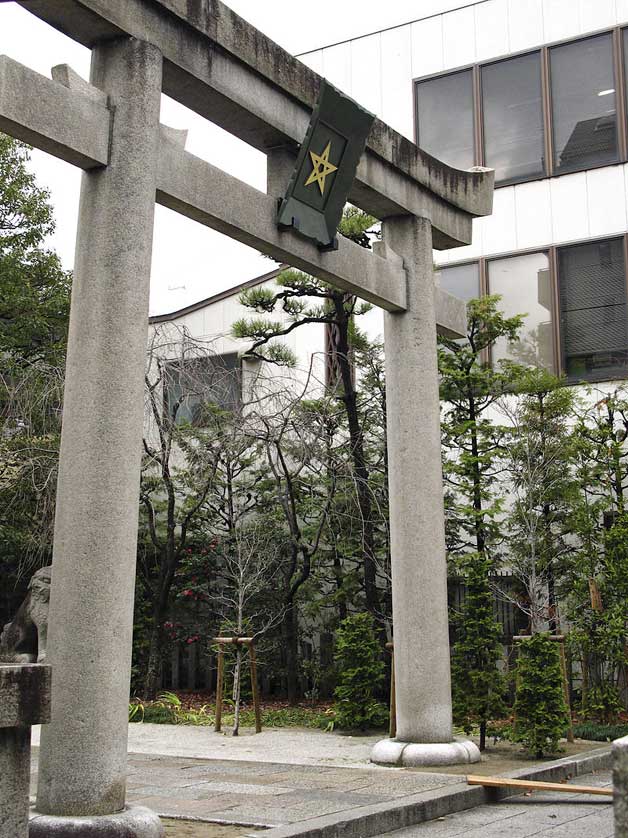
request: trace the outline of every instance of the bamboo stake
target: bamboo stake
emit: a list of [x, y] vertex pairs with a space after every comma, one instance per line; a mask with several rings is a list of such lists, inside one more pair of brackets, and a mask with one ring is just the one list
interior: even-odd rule
[[468, 775], [467, 779], [467, 783], [473, 785], [480, 785], [488, 787], [498, 787], [519, 788], [529, 790], [535, 790], [554, 791], [575, 794], [588, 794], [609, 796], [613, 795], [613, 788], [583, 786], [574, 784], [521, 780], [497, 777], [489, 777], [474, 775]]

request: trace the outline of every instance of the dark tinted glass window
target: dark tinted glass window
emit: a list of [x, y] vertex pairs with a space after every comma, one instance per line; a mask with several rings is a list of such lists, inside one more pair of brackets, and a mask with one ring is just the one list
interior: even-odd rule
[[427, 152], [456, 168], [467, 169], [474, 165], [473, 95], [472, 74], [470, 70], [428, 80], [417, 84], [417, 104], [418, 144]]
[[628, 334], [626, 318], [626, 282], [622, 239], [604, 241], [562, 248], [558, 251], [561, 324], [561, 339], [565, 371], [570, 379], [579, 380], [626, 377], [628, 355]]
[[552, 48], [550, 52], [552, 100], [554, 128], [554, 163], [556, 171], [563, 172], [614, 161], [617, 157], [616, 109], [611, 34], [607, 34]]
[[534, 53], [482, 67], [482, 92], [486, 165], [496, 170], [496, 181], [500, 182], [537, 176], [544, 174], [544, 149], [541, 86], [540, 53]]
[[443, 267], [437, 270], [437, 281], [442, 289], [466, 301], [480, 297], [479, 278], [479, 267], [477, 263], [448, 267]]
[[207, 405], [214, 405], [224, 410], [234, 410], [241, 404], [241, 386], [240, 363], [237, 353], [201, 357], [172, 362], [168, 366], [164, 380], [164, 400], [166, 410], [178, 425], [189, 423], [195, 426], [202, 426]]

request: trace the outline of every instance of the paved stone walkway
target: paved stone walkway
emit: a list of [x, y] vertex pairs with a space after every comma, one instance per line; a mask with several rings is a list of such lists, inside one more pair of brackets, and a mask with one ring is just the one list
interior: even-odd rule
[[443, 774], [382, 769], [345, 768], [235, 761], [205, 760], [133, 754], [129, 757], [128, 797], [132, 801], [143, 804], [164, 815], [186, 815], [217, 820], [268, 826], [294, 823], [309, 818], [402, 798], [422, 791], [433, 790], [460, 783], [460, 777]]
[[[387, 838], [501, 838], [585, 838], [614, 838], [612, 798], [544, 792], [534, 792], [528, 796], [518, 795], [496, 804], [485, 805], [401, 830], [385, 834]], [[612, 779], [609, 770], [593, 774], [581, 775], [572, 781], [582, 785], [601, 786], [612, 786]]]

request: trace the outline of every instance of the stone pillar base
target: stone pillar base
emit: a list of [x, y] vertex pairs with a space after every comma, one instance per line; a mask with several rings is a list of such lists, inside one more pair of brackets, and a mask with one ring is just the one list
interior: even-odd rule
[[427, 766], [444, 766], [479, 762], [481, 758], [480, 752], [476, 745], [470, 741], [462, 738], [456, 738], [450, 743], [413, 743], [403, 742], [396, 739], [383, 739], [373, 747], [370, 758], [371, 762], [381, 765], [408, 767]]
[[98, 838], [163, 838], [164, 829], [158, 816], [148, 808], [140, 806], [128, 806], [122, 812], [110, 815], [77, 817], [48, 815], [32, 810], [29, 825], [29, 838]]

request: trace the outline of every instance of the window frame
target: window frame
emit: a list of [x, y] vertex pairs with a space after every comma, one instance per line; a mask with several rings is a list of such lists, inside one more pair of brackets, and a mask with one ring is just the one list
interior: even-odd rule
[[[500, 181], [495, 184], [496, 189], [522, 183], [533, 182], [599, 168], [621, 165], [628, 162], [628, 104], [627, 100], [626, 65], [628, 57], [625, 53], [623, 33], [628, 30], [626, 23], [612, 27], [607, 27], [574, 37], [562, 39], [519, 51], [498, 56], [482, 62], [464, 64], [442, 71], [413, 78], [413, 139], [418, 146], [418, 87], [420, 83], [467, 70], [472, 71], [474, 141], [475, 149], [475, 166], [487, 166], [484, 143], [484, 120], [481, 75], [481, 67], [540, 52], [541, 76], [542, 120], [544, 138], [545, 170], [543, 174]], [[611, 34], [612, 70], [615, 80], [615, 95], [618, 155], [616, 161], [590, 164], [581, 167], [559, 172], [554, 171], [554, 124], [552, 104], [550, 61], [550, 52], [552, 48], [588, 40], [606, 34]]]
[[[560, 306], [558, 276], [558, 250], [567, 247], [590, 244], [618, 239], [622, 239], [624, 262], [624, 288], [626, 297], [627, 319], [628, 319], [628, 232], [609, 234], [516, 250], [510, 250], [480, 257], [444, 263], [435, 266], [435, 271], [464, 265], [477, 264], [479, 269], [480, 283], [480, 298], [489, 294], [488, 275], [488, 263], [497, 260], [538, 253], [547, 253], [549, 262], [549, 273], [551, 297], [552, 337], [555, 363], [552, 372], [559, 377], [565, 376], [565, 383], [569, 386], [577, 386], [583, 384], [593, 384], [626, 380], [627, 376], [623, 378], [610, 378], [605, 375], [595, 375], [583, 380], [567, 379], [564, 362], [560, 322]], [[481, 362], [492, 364], [492, 353], [488, 349], [481, 357]]]

